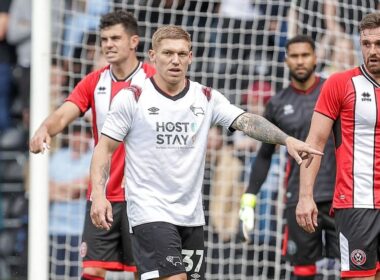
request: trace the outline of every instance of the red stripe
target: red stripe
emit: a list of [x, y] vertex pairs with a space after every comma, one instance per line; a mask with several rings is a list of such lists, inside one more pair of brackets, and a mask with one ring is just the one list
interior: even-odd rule
[[306, 266], [294, 266], [294, 270], [293, 271], [294, 275], [301, 276], [311, 276], [316, 275], [316, 265], [308, 265]]
[[375, 131], [374, 139], [375, 137], [374, 150], [374, 176], [373, 180], [374, 180], [373, 184], [374, 198], [374, 207], [378, 209], [379, 207], [380, 209], [380, 172], [379, 168], [380, 164], [380, 136], [378, 132], [380, 131], [380, 113], [379, 115], [380, 109], [380, 98], [377, 97], [380, 92], [378, 89], [375, 89], [376, 103], [377, 118], [376, 122]]
[[88, 274], [83, 273], [82, 275], [82, 279], [91, 280], [104, 280], [104, 278], [102, 277], [95, 276]]
[[83, 261], [83, 267], [98, 267], [103, 268], [107, 270], [124, 271], [133, 272], [137, 272], [137, 270], [136, 266], [131, 266], [125, 265], [119, 262], [111, 262], [93, 261]]
[[287, 251], [288, 237], [288, 227], [289, 226], [285, 225], [284, 232], [283, 236], [284, 234], [282, 245], [282, 256], [285, 256]]
[[360, 277], [364, 277], [375, 276], [378, 268], [377, 268], [370, 270], [352, 271], [342, 271], [341, 273], [341, 277], [344, 278]]

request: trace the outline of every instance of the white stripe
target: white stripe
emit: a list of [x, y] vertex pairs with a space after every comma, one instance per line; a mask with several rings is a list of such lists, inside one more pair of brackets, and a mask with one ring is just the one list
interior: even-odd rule
[[[94, 94], [95, 107], [96, 117], [96, 124], [98, 132], [98, 136], [100, 137], [101, 130], [103, 126], [106, 116], [110, 106], [112, 81], [110, 74], [110, 70], [106, 69], [105, 71], [101, 73], [100, 77], [95, 89]], [[99, 92], [98, 88], [102, 87], [105, 89]]]
[[354, 207], [373, 208], [373, 181], [374, 159], [375, 128], [377, 113], [375, 92], [372, 84], [363, 76], [355, 76], [353, 80], [356, 96], [355, 111], [354, 144], [354, 168], [353, 172], [354, 178]]
[[348, 241], [344, 235], [340, 232], [339, 234], [340, 244], [341, 264], [341, 271], [348, 271], [350, 270], [349, 265], [350, 261], [349, 252], [349, 248]]
[[141, 280], [146, 280], [159, 278], [159, 271], [157, 270], [153, 271], [152, 271], [144, 273], [141, 276]]

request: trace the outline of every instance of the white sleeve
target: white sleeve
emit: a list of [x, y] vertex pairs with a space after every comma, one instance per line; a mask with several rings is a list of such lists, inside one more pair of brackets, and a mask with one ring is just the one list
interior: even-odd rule
[[231, 104], [226, 97], [222, 95], [219, 91], [213, 90], [212, 95], [213, 107], [214, 105], [213, 111], [212, 122], [213, 124], [217, 124], [228, 129], [230, 128], [230, 127], [237, 117], [244, 113], [245, 111], [240, 108], [236, 106]]
[[129, 130], [133, 121], [134, 113], [136, 109], [136, 103], [133, 92], [127, 89], [123, 89], [113, 98], [110, 109], [107, 114], [107, 116], [101, 132], [101, 133], [110, 137], [118, 141], [123, 141]]

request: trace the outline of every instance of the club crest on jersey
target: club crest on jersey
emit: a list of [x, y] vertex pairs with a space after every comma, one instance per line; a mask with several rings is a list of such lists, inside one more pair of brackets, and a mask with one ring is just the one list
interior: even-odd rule
[[178, 256], [168, 256], [167, 255], [166, 260], [171, 263], [175, 266], [180, 265], [182, 265], [182, 261], [180, 257]]
[[201, 107], [196, 107], [192, 105], [191, 104], [190, 109], [193, 113], [196, 116], [200, 115], [204, 115], [205, 114], [203, 108]]
[[368, 92], [364, 92], [360, 95], [362, 96], [361, 100], [364, 102], [371, 102], [371, 94]]
[[365, 252], [359, 249], [356, 249], [352, 251], [350, 256], [351, 258], [352, 263], [359, 266], [364, 264], [366, 261], [366, 256]]

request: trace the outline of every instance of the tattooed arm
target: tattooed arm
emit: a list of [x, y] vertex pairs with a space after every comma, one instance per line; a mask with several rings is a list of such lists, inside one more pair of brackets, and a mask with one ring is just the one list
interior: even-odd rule
[[102, 134], [96, 147], [95, 147], [91, 163], [90, 172], [92, 192], [91, 193], [92, 206], [91, 207], [91, 216], [92, 222], [96, 227], [105, 229], [109, 229], [111, 225], [113, 220], [112, 215], [112, 208], [110, 202], [106, 199], [105, 192], [105, 186], [109, 176], [111, 157], [113, 153], [116, 149], [119, 146], [120, 142], [114, 140]]
[[[298, 164], [301, 164], [304, 157], [309, 159], [307, 165], [309, 165], [311, 161], [312, 157], [311, 155], [321, 155], [324, 154], [312, 148], [307, 144], [293, 137], [289, 136], [277, 127], [264, 118], [256, 114], [244, 113], [235, 120], [231, 126], [234, 129], [242, 131], [249, 136], [257, 140], [268, 143], [275, 144], [286, 145], [289, 154], [295, 159]], [[306, 156], [303, 154], [306, 153]], [[301, 158], [302, 154], [303, 158]]]

